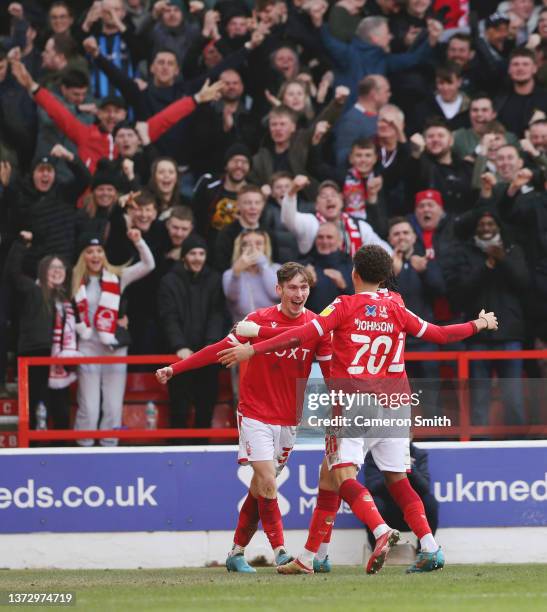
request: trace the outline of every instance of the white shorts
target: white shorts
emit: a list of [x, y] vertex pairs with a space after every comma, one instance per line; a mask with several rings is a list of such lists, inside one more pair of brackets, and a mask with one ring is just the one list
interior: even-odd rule
[[294, 446], [296, 437], [296, 426], [290, 426], [272, 425], [238, 414], [239, 446], [238, 463], [245, 465], [254, 461], [274, 461], [277, 475], [282, 471]]
[[332, 434], [326, 436], [326, 457], [328, 469], [356, 465], [359, 469], [363, 464], [367, 451], [370, 450], [375, 463], [380, 471], [387, 471], [400, 473], [409, 471], [411, 466], [409, 440], [408, 438], [340, 438]]

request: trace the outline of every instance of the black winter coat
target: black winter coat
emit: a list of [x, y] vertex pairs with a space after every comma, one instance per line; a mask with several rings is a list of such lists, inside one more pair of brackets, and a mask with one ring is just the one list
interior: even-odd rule
[[[446, 288], [440, 265], [435, 259], [429, 261], [426, 270], [422, 273], [418, 273], [412, 266], [410, 262], [405, 260], [402, 268], [400, 272], [396, 277], [398, 290], [405, 302], [406, 307], [421, 318], [427, 321], [433, 321], [433, 300], [438, 297], [446, 294]], [[410, 335], [407, 339], [407, 343], [412, 343], [413, 339]]]
[[158, 295], [158, 310], [162, 329], [168, 350], [175, 352], [184, 347], [196, 351], [221, 339], [224, 331], [224, 304], [221, 279], [220, 274], [206, 265], [200, 273], [195, 274], [186, 269], [182, 262], [177, 262], [161, 280]]
[[475, 319], [481, 309], [495, 312], [499, 322], [499, 328], [496, 332], [490, 331], [482, 332], [480, 336], [481, 340], [501, 342], [524, 339], [524, 316], [522, 302], [529, 284], [529, 274], [523, 251], [518, 245], [510, 244], [504, 245], [505, 258], [497, 263], [493, 270], [486, 265], [487, 255], [471, 241], [461, 245], [453, 254], [454, 261], [451, 267], [449, 290], [453, 298], [450, 303], [457, 303], [463, 311], [465, 320]]
[[3, 200], [13, 211], [14, 233], [24, 230], [33, 232], [33, 242], [25, 257], [24, 271], [32, 276], [36, 276], [38, 261], [46, 255], [57, 254], [71, 263], [75, 256], [76, 245], [77, 201], [89, 183], [91, 175], [79, 158], [75, 157], [68, 165], [74, 176], [73, 180], [67, 183], [54, 182], [51, 189], [43, 194], [34, 187], [31, 177], [12, 187], [8, 187], [4, 192]]
[[[353, 266], [351, 258], [345, 252], [339, 251], [326, 255], [322, 255], [318, 253], [314, 249], [303, 263], [310, 264], [314, 267], [317, 277], [317, 282], [311, 289], [309, 297], [306, 305], [308, 309], [316, 313], [320, 312], [329, 304], [340, 295], [348, 295], [354, 293], [354, 289], [351, 274]], [[338, 288], [334, 281], [324, 273], [324, 269], [334, 269], [342, 273], [347, 287], [343, 290]]]
[[19, 355], [24, 355], [29, 353], [51, 349], [53, 333], [54, 309], [53, 303], [49, 308], [45, 301], [41, 290], [34, 280], [22, 272], [22, 265], [23, 259], [28, 249], [19, 241], [15, 241], [10, 250], [6, 263], [6, 271], [7, 277], [12, 284], [17, 303], [19, 329], [17, 351]]

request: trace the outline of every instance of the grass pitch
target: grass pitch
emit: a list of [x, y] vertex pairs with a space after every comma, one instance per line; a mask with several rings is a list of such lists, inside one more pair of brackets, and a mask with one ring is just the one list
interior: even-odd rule
[[[527, 565], [455, 565], [427, 575], [404, 575], [404, 567], [387, 567], [377, 576], [366, 576], [362, 568], [342, 566], [334, 568], [332, 573], [309, 576], [278, 576], [273, 568], [259, 568], [256, 575], [228, 574], [224, 568], [150, 570], [98, 570], [76, 571], [50, 570], [0, 570], [0, 590], [22, 592], [76, 592], [76, 606], [61, 607], [68, 610], [134, 611], [193, 610], [276, 612], [324, 611], [333, 612], [368, 611], [452, 611], [473, 610], [502, 612], [547, 610], [547, 565], [531, 564]], [[42, 607], [17, 606], [18, 610]]]

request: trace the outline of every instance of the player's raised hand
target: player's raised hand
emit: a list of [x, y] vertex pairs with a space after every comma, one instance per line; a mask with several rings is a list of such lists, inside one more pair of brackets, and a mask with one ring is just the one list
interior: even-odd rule
[[479, 313], [478, 318], [475, 322], [479, 329], [496, 330], [498, 329], [498, 321], [496, 316], [494, 312], [488, 312], [487, 314], [483, 308]]
[[243, 320], [238, 322], [235, 327], [235, 333], [236, 335], [249, 338], [254, 337], [258, 337], [260, 328], [258, 324], [252, 321], [247, 320]]
[[222, 350], [217, 354], [219, 362], [226, 367], [230, 368], [234, 366], [238, 363], [250, 359], [254, 354], [254, 350], [248, 342], [247, 344], [240, 344], [231, 348]]
[[173, 372], [172, 367], [169, 366], [158, 369], [155, 374], [157, 381], [161, 384], [166, 384], [168, 380], [172, 378], [173, 376]]

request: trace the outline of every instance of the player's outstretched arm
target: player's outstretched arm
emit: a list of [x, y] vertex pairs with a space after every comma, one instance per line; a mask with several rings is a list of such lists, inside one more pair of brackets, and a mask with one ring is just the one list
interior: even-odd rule
[[253, 321], [246, 320], [242, 320], [235, 325], [234, 332], [237, 336], [248, 338], [253, 338], [258, 337], [264, 339], [275, 337], [286, 331], [290, 327], [268, 327], [259, 325]]
[[281, 334], [253, 345], [239, 345], [234, 347], [219, 351], [218, 356], [218, 361], [225, 366], [229, 368], [240, 362], [245, 361], [251, 358], [255, 355], [296, 347], [324, 333], [316, 320], [314, 320], [302, 326], [289, 328]]
[[156, 379], [162, 384], [166, 384], [168, 380], [174, 376], [183, 372], [195, 369], [216, 363], [218, 351], [233, 346], [228, 337], [214, 344], [207, 346], [186, 358], [176, 362], [167, 367], [161, 368], [156, 371]]
[[498, 330], [498, 323], [496, 315], [492, 312], [486, 313], [483, 308], [479, 314], [477, 319], [466, 323], [443, 326], [440, 326], [424, 321], [411, 313], [407, 321], [406, 330], [409, 334], [437, 344], [444, 344], [461, 341], [484, 330]]

